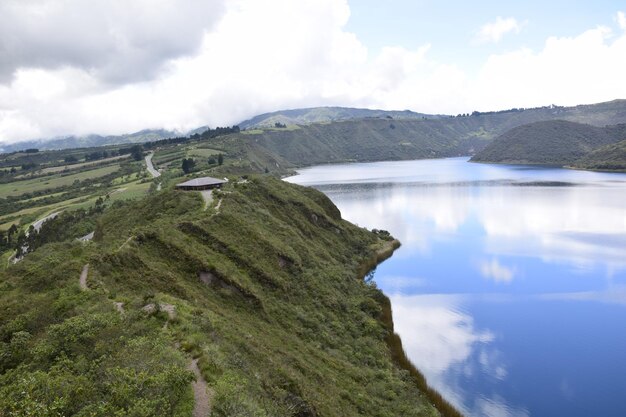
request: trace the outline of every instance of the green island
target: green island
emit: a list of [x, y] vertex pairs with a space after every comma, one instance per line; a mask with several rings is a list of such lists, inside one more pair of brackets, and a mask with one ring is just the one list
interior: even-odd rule
[[[430, 387], [404, 354], [399, 337], [394, 333], [390, 301], [366, 276], [401, 244], [383, 230], [369, 231], [346, 222], [331, 201], [320, 192], [279, 180], [301, 166], [321, 163], [429, 158], [476, 154], [476, 161], [556, 164], [592, 169], [623, 169], [625, 160], [623, 113], [626, 100], [588, 106], [503, 111], [450, 117], [377, 113], [372, 116], [335, 110], [267, 115], [240, 127], [202, 129], [185, 136], [125, 135], [103, 146], [49, 150], [25, 148], [0, 155], [0, 416], [202, 416], [404, 416], [460, 416], [459, 412]], [[228, 179], [222, 188], [200, 193], [177, 190], [175, 184], [205, 176]]]

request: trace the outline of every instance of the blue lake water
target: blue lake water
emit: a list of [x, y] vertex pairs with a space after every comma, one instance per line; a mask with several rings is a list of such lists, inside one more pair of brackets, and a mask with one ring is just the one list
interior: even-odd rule
[[312, 186], [326, 193], [341, 210], [343, 217], [363, 227], [387, 229], [404, 244], [391, 258], [376, 269], [375, 282], [392, 300], [396, 331], [400, 334], [407, 354], [435, 388], [468, 416], [579, 416], [626, 417], [626, 174], [597, 173], [551, 168], [467, 163], [467, 158], [318, 166], [304, 169], [286, 181]]

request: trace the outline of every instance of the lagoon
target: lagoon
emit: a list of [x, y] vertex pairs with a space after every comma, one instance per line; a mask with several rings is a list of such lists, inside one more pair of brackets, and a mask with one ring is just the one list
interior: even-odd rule
[[379, 266], [373, 279], [392, 301], [396, 331], [400, 334], [407, 354], [432, 385], [468, 416], [626, 416], [626, 174], [598, 173], [546, 167], [475, 164], [464, 158], [448, 159], [327, 165], [303, 169], [286, 181], [315, 187], [329, 196], [347, 220], [367, 228], [387, 229], [404, 244], [391, 259]]

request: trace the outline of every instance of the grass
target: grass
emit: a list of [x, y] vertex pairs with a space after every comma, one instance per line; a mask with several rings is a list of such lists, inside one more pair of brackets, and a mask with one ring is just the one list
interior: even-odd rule
[[[59, 193], [53, 193], [35, 197], [22, 201], [33, 202], [30, 207], [0, 216], [0, 230], [7, 230], [12, 224], [21, 225], [28, 225], [34, 221], [46, 215], [56, 211], [65, 210], [75, 210], [81, 208], [86, 208], [94, 204], [98, 197], [105, 196], [109, 191], [105, 188], [96, 188], [93, 192], [75, 197], [70, 197], [52, 204], [42, 204], [41, 201], [49, 197], [62, 195], [66, 193], [71, 196], [71, 192], [66, 191]], [[111, 202], [119, 200], [130, 200], [144, 197], [147, 193], [150, 187], [150, 182], [142, 183], [142, 178], [137, 171], [126, 176], [115, 178], [111, 183], [119, 189], [124, 188], [124, 191], [115, 193], [110, 198]], [[97, 179], [103, 174], [113, 171], [109, 166], [106, 170], [98, 169], [87, 171], [94, 174]], [[21, 182], [11, 184], [21, 184]]]
[[142, 183], [139, 181], [135, 181], [128, 184], [125, 184], [117, 190], [122, 190], [124, 191], [115, 192], [110, 195], [110, 201], [113, 202], [121, 200], [127, 200], [138, 199], [146, 196], [150, 187], [151, 183], [147, 182]]
[[123, 159], [127, 159], [130, 155], [123, 155], [92, 161], [72, 164], [68, 164], [50, 167], [44, 168], [40, 171], [43, 174], [55, 173], [74, 170], [90, 166], [97, 165], [104, 165], [114, 161], [118, 161]]
[[244, 135], [256, 135], [263, 134], [264, 132], [264, 130], [260, 129], [251, 129], [249, 130], [245, 130], [241, 132]]
[[192, 148], [187, 151], [187, 157], [207, 158], [218, 155], [219, 154], [223, 154], [224, 152], [219, 150], [204, 148]]
[[76, 181], [80, 181], [86, 179], [97, 178], [105, 176], [119, 170], [120, 166], [119, 164], [112, 165], [91, 170], [69, 175], [56, 175], [49, 177], [39, 178], [14, 182], [5, 184], [0, 184], [0, 198], [4, 198], [10, 196], [17, 196], [28, 193], [45, 190], [53, 190], [59, 187], [71, 185]]
[[6, 215], [0, 216], [0, 222], [6, 222], [0, 226], [1, 231], [9, 228], [11, 224], [20, 224], [25, 225], [56, 211], [64, 210], [70, 208], [81, 207], [85, 201], [95, 200], [98, 197], [81, 196], [50, 205], [36, 206], [13, 213]]

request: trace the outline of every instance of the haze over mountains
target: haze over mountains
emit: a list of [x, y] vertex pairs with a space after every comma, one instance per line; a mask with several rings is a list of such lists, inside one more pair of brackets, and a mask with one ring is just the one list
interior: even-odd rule
[[[473, 160], [488, 162], [542, 163], [568, 165], [602, 145], [608, 145], [623, 139], [619, 130], [604, 128], [626, 122], [626, 100], [615, 100], [598, 104], [563, 107], [553, 105], [530, 109], [514, 109], [491, 112], [482, 112], [453, 116], [430, 115], [408, 111], [390, 111], [333, 107], [286, 110], [260, 115], [240, 123], [241, 133], [233, 135], [233, 140], [262, 155], [262, 160], [272, 160], [276, 164], [296, 166], [333, 162], [428, 158], [480, 154]], [[4, 152], [30, 148], [57, 149], [127, 143], [138, 143], [185, 135], [167, 130], [146, 130], [136, 133], [117, 136], [103, 136], [72, 137], [43, 141], [31, 141], [3, 145]], [[547, 153], [532, 156], [528, 152], [542, 152], [549, 147], [553, 148]], [[204, 127], [185, 133], [190, 135], [202, 132]], [[543, 148], [529, 145], [534, 142], [543, 144]], [[549, 124], [539, 122], [561, 121]], [[493, 141], [503, 134], [503, 138]]]
[[142, 143], [181, 135], [177, 132], [163, 129], [146, 129], [140, 131], [128, 134], [103, 136], [96, 134], [81, 136], [71, 136], [54, 138], [30, 140], [14, 143], [0, 143], [0, 152], [12, 152], [32, 148], [37, 148], [41, 150], [50, 150], [74, 148], [82, 148], [111, 145], [115, 144], [138, 143]]
[[285, 110], [272, 112], [259, 115], [239, 123], [239, 127], [243, 129], [269, 127], [274, 127], [276, 123], [288, 125], [300, 125], [304, 124], [328, 122], [343, 120], [367, 118], [421, 119], [426, 118], [437, 118], [448, 117], [444, 115], [434, 115], [414, 112], [410, 110], [394, 111], [340, 107], [316, 107], [312, 108]]

